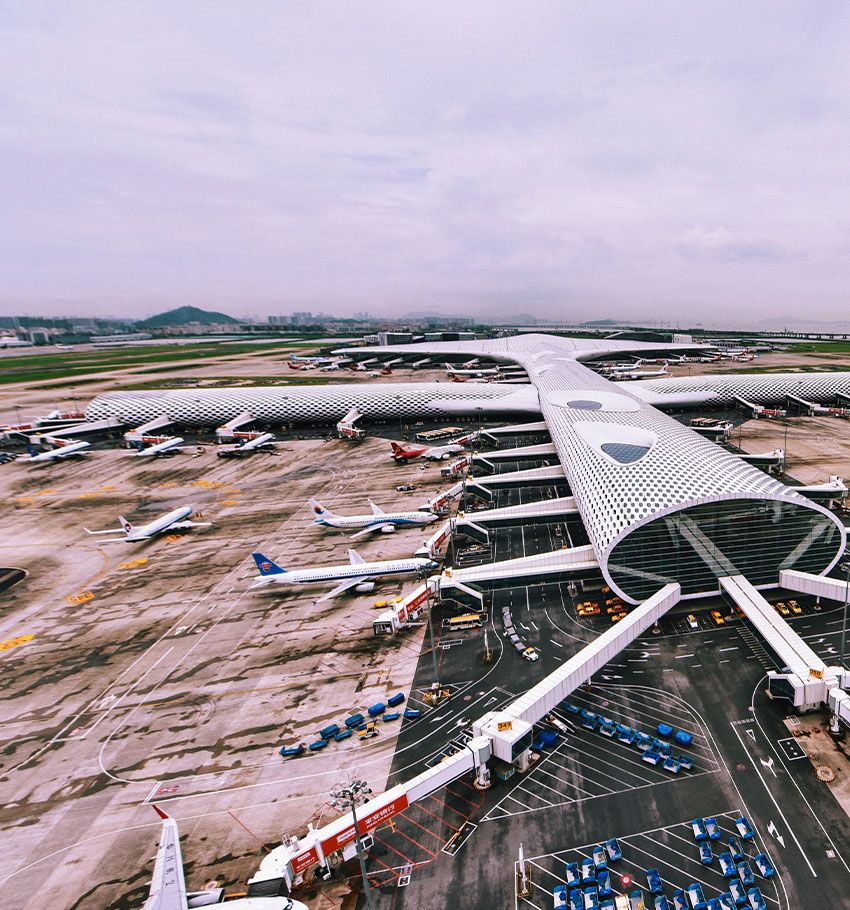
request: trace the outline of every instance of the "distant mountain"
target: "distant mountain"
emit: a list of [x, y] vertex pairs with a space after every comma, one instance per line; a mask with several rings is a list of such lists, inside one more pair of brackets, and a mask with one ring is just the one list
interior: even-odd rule
[[222, 313], [204, 310], [191, 306], [184, 306], [157, 315], [137, 323], [137, 328], [154, 328], [168, 326], [179, 326], [197, 322], [202, 325], [221, 324], [239, 324], [239, 320]]

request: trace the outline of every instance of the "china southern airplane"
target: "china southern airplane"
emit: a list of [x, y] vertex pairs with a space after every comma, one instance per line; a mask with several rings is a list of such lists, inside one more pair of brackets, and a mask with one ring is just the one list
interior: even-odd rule
[[315, 515], [315, 523], [343, 530], [350, 529], [363, 529], [352, 535], [353, 539], [375, 531], [392, 534], [397, 526], [422, 526], [437, 520], [439, 516], [429, 511], [385, 512], [370, 500], [368, 501], [373, 513], [367, 515], [343, 516], [337, 515], [324, 507], [316, 499], [310, 499], [310, 505]]
[[127, 533], [124, 542], [131, 543], [148, 539], [167, 530], [179, 530], [194, 527], [210, 527], [210, 522], [194, 522], [187, 520], [192, 511], [192, 507], [186, 506], [175, 509], [156, 519], [144, 525], [135, 526], [120, 515], [118, 520], [122, 528], [99, 531], [94, 531], [84, 528], [88, 534], [108, 534]]
[[353, 549], [349, 549], [350, 564], [287, 571], [259, 552], [252, 555], [261, 574], [254, 579], [253, 588], [265, 587], [270, 584], [292, 585], [297, 584], [318, 584], [331, 581], [341, 581], [336, 587], [319, 598], [316, 603], [324, 601], [353, 588], [360, 593], [370, 593], [374, 588], [375, 581], [383, 577], [421, 572], [437, 568], [439, 564], [430, 559], [420, 557], [367, 563]]
[[186, 910], [190, 907], [227, 905], [228, 910], [308, 910], [307, 905], [286, 896], [258, 896], [244, 897], [228, 900], [222, 887], [212, 891], [188, 892], [186, 888], [179, 834], [176, 821], [154, 805], [155, 810], [163, 822], [149, 895], [142, 910]]
[[54, 460], [61, 460], [70, 456], [82, 455], [84, 450], [90, 447], [90, 443], [83, 441], [77, 441], [59, 442], [59, 440], [55, 440], [57, 444], [55, 448], [43, 452], [39, 452], [33, 446], [28, 446], [29, 457], [22, 459], [22, 463], [42, 463]]
[[136, 441], [135, 444], [137, 451], [131, 453], [131, 457], [156, 456], [163, 454], [176, 454], [181, 450], [177, 447], [184, 442], [182, 437], [167, 437], [161, 442], [145, 447], [141, 441]]

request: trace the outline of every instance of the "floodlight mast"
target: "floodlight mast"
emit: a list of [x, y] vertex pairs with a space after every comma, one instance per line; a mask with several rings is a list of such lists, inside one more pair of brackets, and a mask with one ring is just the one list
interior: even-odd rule
[[356, 805], [358, 801], [363, 802], [367, 801], [372, 792], [365, 781], [356, 780], [346, 785], [340, 785], [330, 793], [332, 804], [338, 808], [350, 809], [353, 819], [356, 844], [362, 875], [367, 906], [368, 910], [374, 910], [365, 862], [365, 858], [356, 815]]

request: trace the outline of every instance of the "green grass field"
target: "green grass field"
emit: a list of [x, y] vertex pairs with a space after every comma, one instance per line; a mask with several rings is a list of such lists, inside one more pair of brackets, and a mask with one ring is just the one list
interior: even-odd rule
[[170, 364], [184, 360], [205, 360], [235, 357], [246, 354], [261, 355], [277, 355], [286, 360], [290, 346], [305, 350], [310, 348], [310, 344], [294, 345], [282, 345], [278, 343], [260, 342], [235, 345], [219, 342], [198, 344], [170, 346], [150, 346], [101, 350], [40, 353], [0, 357], [0, 384], [40, 382], [47, 380], [62, 380], [84, 375], [153, 364]]

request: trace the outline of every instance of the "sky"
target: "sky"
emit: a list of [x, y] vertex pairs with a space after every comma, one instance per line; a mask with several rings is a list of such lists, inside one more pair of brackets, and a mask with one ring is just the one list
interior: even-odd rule
[[0, 4], [0, 314], [119, 316], [141, 318], [185, 303], [258, 319], [299, 310], [398, 316], [415, 311], [499, 319], [522, 313], [565, 322], [599, 318], [718, 326], [812, 319], [824, 323], [850, 322], [850, 8], [844, 2], [640, 2], [404, 2], [298, 2], [8, 2]]

